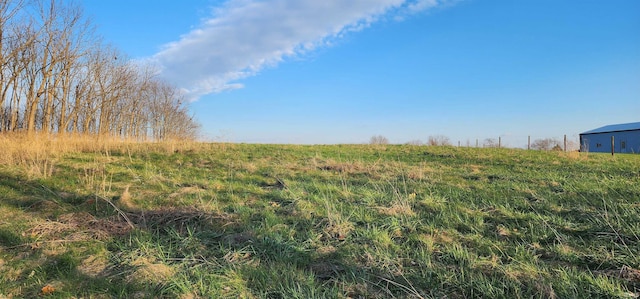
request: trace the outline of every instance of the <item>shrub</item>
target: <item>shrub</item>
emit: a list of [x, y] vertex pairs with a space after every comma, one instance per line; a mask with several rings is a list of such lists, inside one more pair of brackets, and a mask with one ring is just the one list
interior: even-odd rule
[[389, 144], [389, 142], [387, 138], [381, 135], [375, 135], [377, 136], [372, 136], [369, 143], [373, 145], [384, 145]]

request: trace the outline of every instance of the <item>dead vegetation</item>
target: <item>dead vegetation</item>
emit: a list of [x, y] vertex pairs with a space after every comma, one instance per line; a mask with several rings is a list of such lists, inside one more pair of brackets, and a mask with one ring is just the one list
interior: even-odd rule
[[97, 240], [105, 240], [111, 237], [125, 235], [131, 231], [131, 227], [119, 217], [110, 217], [100, 219], [86, 212], [76, 212], [61, 215], [55, 220], [47, 220], [36, 224], [32, 227], [24, 232], [23, 236], [36, 240], [31, 246], [37, 246], [38, 243], [55, 242], [73, 242]]
[[65, 155], [76, 153], [99, 153], [106, 158], [112, 155], [126, 155], [130, 159], [133, 154], [148, 154], [154, 152], [163, 152], [168, 153], [203, 150], [209, 148], [217, 148], [219, 145], [206, 145], [191, 141], [179, 140], [173, 141], [169, 140], [161, 142], [141, 142], [134, 140], [105, 136], [95, 136], [66, 134], [62, 135], [39, 133], [32, 134], [20, 133], [4, 133], [0, 134], [0, 143], [2, 147], [0, 154], [0, 165], [17, 168], [24, 169], [30, 178], [50, 177], [55, 174], [58, 163]]
[[236, 216], [224, 213], [213, 213], [192, 207], [170, 207], [152, 210], [142, 211], [134, 213], [128, 213], [129, 217], [137, 227], [148, 228], [160, 228], [164, 229], [169, 228], [173, 228], [179, 231], [183, 231], [190, 227], [206, 227], [222, 229], [233, 226], [238, 221]]

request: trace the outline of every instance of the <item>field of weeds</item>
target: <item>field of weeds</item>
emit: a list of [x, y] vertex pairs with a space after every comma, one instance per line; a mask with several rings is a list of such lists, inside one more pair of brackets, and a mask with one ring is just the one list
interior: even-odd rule
[[464, 298], [637, 298], [640, 294], [640, 155], [609, 155], [529, 151], [510, 149], [487, 149], [398, 145], [348, 145], [304, 146], [286, 145], [109, 143], [11, 140], [4, 138], [0, 161], [0, 298], [48, 297], [137, 298]]

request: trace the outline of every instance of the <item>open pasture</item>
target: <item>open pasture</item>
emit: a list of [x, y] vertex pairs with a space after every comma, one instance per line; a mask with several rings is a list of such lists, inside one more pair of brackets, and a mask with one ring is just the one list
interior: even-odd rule
[[322, 145], [312, 146], [224, 144], [137, 144], [133, 143], [40, 154], [15, 149], [0, 167], [0, 298], [36, 297], [133, 298], [457, 298], [637, 298], [640, 293], [640, 155], [615, 155], [514, 150], [400, 145]]

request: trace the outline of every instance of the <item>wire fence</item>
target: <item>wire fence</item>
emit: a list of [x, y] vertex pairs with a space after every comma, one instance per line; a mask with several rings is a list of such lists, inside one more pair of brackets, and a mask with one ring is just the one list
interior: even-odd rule
[[[580, 150], [580, 143], [578, 138], [573, 138], [569, 137], [565, 134], [562, 138], [552, 137], [554, 138], [535, 138], [530, 135], [522, 136], [504, 136], [492, 137], [481, 139], [468, 139], [464, 141], [459, 140], [456, 142], [449, 142], [450, 145], [461, 147], [490, 148], [520, 148], [530, 150], [552, 150], [569, 152], [567, 151], [576, 151]], [[441, 143], [435, 142], [431, 137], [427, 144], [436, 145], [443, 145], [447, 142]]]

